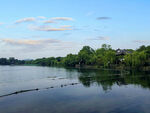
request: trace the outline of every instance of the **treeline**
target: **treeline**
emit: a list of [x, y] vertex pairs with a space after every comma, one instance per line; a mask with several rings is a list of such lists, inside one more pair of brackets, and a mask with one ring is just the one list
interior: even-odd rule
[[25, 61], [23, 60], [19, 60], [12, 57], [13, 58], [6, 59], [8, 58], [0, 58], [0, 65], [20, 65], [25, 64]]
[[108, 67], [106, 68], [119, 66], [121, 67], [138, 68], [143, 67], [150, 66], [150, 46], [144, 46], [144, 45], [135, 50], [129, 49], [123, 50], [123, 53], [116, 53], [119, 52], [111, 48], [111, 46], [106, 44], [103, 44], [101, 48], [95, 50], [92, 48], [88, 46], [84, 46], [78, 53], [79, 54], [69, 54], [65, 57], [56, 57], [42, 58], [24, 62], [27, 64], [32, 64], [44, 66], [67, 66], [72, 67], [83, 66], [87, 66], [104, 67]]
[[0, 58], [0, 65], [22, 65], [26, 64], [27, 65], [32, 65], [51, 66], [58, 66], [77, 67], [83, 67], [87, 66], [96, 67], [105, 67], [107, 68], [118, 67], [133, 68], [150, 67], [150, 46], [144, 46], [144, 45], [135, 50], [129, 49], [120, 50], [116, 50], [112, 49], [110, 45], [104, 44], [103, 43], [102, 47], [95, 50], [92, 48], [88, 46], [84, 46], [78, 53], [79, 54], [69, 54], [65, 57], [57, 57], [41, 58], [33, 60], [26, 60], [28, 61], [23, 60], [19, 60], [12, 57], [8, 59], [6, 58]]

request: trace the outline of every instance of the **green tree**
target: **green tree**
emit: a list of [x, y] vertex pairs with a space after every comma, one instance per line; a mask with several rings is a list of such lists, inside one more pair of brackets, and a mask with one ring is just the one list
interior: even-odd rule
[[64, 58], [64, 62], [63, 62], [65, 66], [70, 66], [74, 67], [78, 62], [77, 59], [77, 55], [69, 54]]
[[128, 54], [124, 56], [124, 59], [125, 65], [132, 67], [138, 68], [143, 66], [145, 64], [146, 60], [146, 55], [145, 51], [138, 52], [136, 51], [131, 54]]
[[95, 53], [94, 49], [92, 49], [92, 48], [88, 46], [85, 46], [79, 51], [78, 56], [78, 60], [80, 64], [91, 64], [91, 61], [93, 60], [91, 60]]

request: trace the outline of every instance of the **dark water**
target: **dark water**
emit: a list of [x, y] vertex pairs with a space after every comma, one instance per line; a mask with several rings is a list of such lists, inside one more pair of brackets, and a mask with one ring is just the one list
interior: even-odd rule
[[127, 72], [108, 70], [97, 70], [75, 69], [69, 69], [49, 67], [27, 66], [0, 66], [0, 113], [150, 113], [150, 74], [148, 73], [131, 72], [130, 74]]

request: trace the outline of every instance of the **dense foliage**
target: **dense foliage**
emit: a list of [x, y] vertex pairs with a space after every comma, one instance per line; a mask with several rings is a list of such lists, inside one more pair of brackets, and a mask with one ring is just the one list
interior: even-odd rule
[[142, 46], [137, 49], [137, 50], [128, 49], [125, 51], [129, 51], [130, 53], [127, 52], [126, 54], [122, 55], [116, 55], [116, 50], [112, 49], [110, 45], [104, 44], [103, 43], [102, 47], [96, 50], [95, 50], [88, 46], [84, 46], [78, 53], [79, 54], [69, 54], [65, 57], [59, 57], [53, 58], [55, 57], [43, 58], [30, 61], [27, 61], [26, 64], [33, 64], [45, 66], [68, 66], [72, 67], [79, 66], [88, 66], [105, 67], [124, 67], [135, 68], [139, 68], [145, 66], [150, 66], [150, 46]]
[[23, 60], [19, 60], [12, 57], [13, 58], [6, 59], [8, 58], [0, 58], [0, 65], [18, 65], [25, 64], [25, 61]]
[[57, 57], [41, 58], [33, 60], [23, 61], [25, 60], [19, 60], [12, 58], [7, 59], [5, 58], [0, 58], [0, 65], [13, 65], [26, 64], [30, 65], [30, 64], [34, 65], [49, 66], [62, 66], [75, 67], [86, 66], [105, 67], [109, 68], [110, 67], [122, 67], [135, 68], [139, 68], [143, 67], [150, 66], [150, 46], [144, 46], [144, 45], [138, 48], [137, 50], [127, 49], [124, 51], [128, 51], [124, 54], [122, 54], [118, 55], [116, 50], [112, 49], [110, 45], [104, 44], [103, 43], [102, 47], [95, 50], [88, 46], [84, 46], [78, 53], [79, 54], [69, 54], [65, 57]]

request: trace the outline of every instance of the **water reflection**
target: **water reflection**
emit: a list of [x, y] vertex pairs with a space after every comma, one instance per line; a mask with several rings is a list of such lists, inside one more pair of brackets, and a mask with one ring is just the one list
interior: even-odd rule
[[67, 84], [78, 83], [84, 84], [82, 85], [86, 87], [92, 87], [90, 86], [95, 85], [101, 87], [102, 87], [103, 91], [107, 91], [112, 90], [112, 86], [115, 85], [119, 86], [126, 85], [134, 85], [139, 86], [142, 88], [150, 88], [150, 77], [148, 72], [141, 72], [143, 73], [136, 71], [127, 72], [129, 71], [112, 70], [108, 70], [80, 69], [68, 68], [70, 69], [64, 68], [49, 67], [31, 66], [0, 66], [0, 95], [4, 95], [24, 90], [35, 89], [44, 89], [48, 87], [54, 87], [67, 86]]
[[115, 85], [115, 84], [119, 86], [124, 85], [131, 85], [129, 84], [140, 86], [143, 88], [147, 88], [150, 89], [150, 77], [149, 75], [144, 73], [138, 72], [133, 71], [128, 74], [125, 74], [127, 73], [121, 71], [105, 70], [101, 71], [95, 70], [96, 71], [90, 70], [92, 71], [86, 70], [80, 70], [79, 73], [80, 71], [79, 81], [86, 87], [90, 87], [90, 86], [95, 84], [102, 87], [104, 91], [111, 90], [113, 85]]
[[149, 92], [150, 94], [150, 78], [149, 73], [143, 73], [135, 71], [130, 72], [130, 73], [122, 71], [112, 70], [104, 70], [82, 69], [70, 69], [50, 67], [25, 67], [21, 66], [19, 67], [13, 66], [15, 67], [0, 67], [0, 94], [6, 94], [0, 100], [0, 113], [149, 113], [150, 102], [149, 101], [150, 97]]

